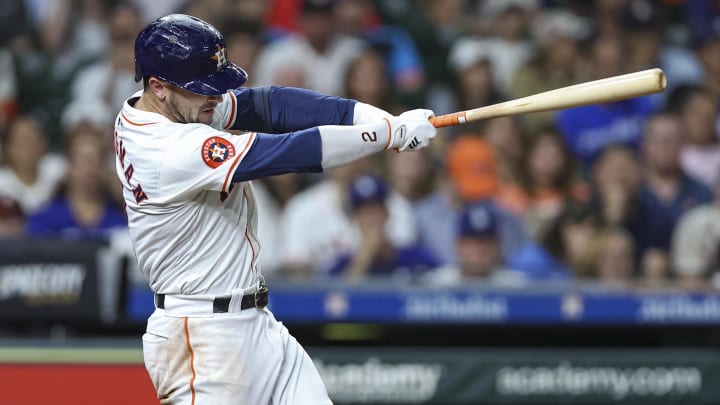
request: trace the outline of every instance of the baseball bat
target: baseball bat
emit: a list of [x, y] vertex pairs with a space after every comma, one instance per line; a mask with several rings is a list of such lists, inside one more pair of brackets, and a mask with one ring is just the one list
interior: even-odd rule
[[491, 105], [429, 118], [432, 124], [437, 128], [462, 124], [479, 120], [535, 112], [540, 112], [616, 101], [663, 91], [666, 85], [666, 78], [664, 72], [658, 68], [647, 70], [581, 83]]

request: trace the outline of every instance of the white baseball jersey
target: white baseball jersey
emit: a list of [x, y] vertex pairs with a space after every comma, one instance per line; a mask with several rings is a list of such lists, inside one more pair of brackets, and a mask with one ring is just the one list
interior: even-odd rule
[[[211, 125], [174, 123], [162, 115], [137, 109], [132, 106], [141, 93], [137, 93], [125, 103], [116, 121], [115, 144], [117, 173], [123, 184], [131, 237], [140, 268], [148, 277], [152, 289], [159, 295], [142, 341], [145, 364], [162, 403], [189, 403], [318, 404], [332, 404], [320, 376], [302, 347], [264, 306], [247, 306], [244, 297], [252, 300], [260, 274], [258, 267], [257, 207], [251, 183], [233, 181], [292, 171], [316, 171], [345, 164], [384, 149], [419, 144], [418, 137], [407, 138], [406, 126], [394, 124], [378, 109], [349, 101], [322, 97], [300, 90], [278, 90], [274, 100], [270, 99], [273, 89], [260, 90], [256, 93], [226, 93], [218, 106]], [[242, 107], [250, 101], [267, 125], [272, 132], [281, 128], [292, 132], [276, 135], [248, 133], [235, 136], [220, 129], [233, 128], [238, 112], [238, 97], [245, 97]], [[425, 112], [420, 111], [418, 129], [433, 134]], [[272, 116], [270, 109], [274, 101], [278, 111], [286, 113], [278, 117]], [[253, 124], [251, 119], [242, 114], [237, 125]], [[268, 97], [266, 104], [247, 99], [256, 96]], [[354, 108], [349, 126], [348, 108]], [[358, 125], [368, 117], [371, 122]]]
[[260, 248], [256, 235], [257, 214], [251, 182], [232, 183], [233, 172], [255, 140], [255, 133], [233, 135], [222, 130], [231, 126], [235, 118], [235, 95], [227, 92], [216, 108], [212, 125], [174, 123], [163, 115], [136, 109], [132, 105], [143, 92], [138, 92], [125, 102], [116, 120], [115, 131], [116, 170], [122, 182], [131, 238], [141, 271], [147, 276], [153, 292], [168, 294], [218, 294], [234, 289], [253, 286], [259, 271], [257, 260]]

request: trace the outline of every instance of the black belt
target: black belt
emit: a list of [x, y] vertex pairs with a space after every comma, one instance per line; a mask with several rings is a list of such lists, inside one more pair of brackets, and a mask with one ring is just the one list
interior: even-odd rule
[[[264, 285], [256, 291], [256, 292], [244, 295], [241, 300], [241, 310], [253, 308], [264, 308], [268, 303], [268, 288]], [[213, 301], [213, 313], [225, 313], [229, 312], [229, 308], [232, 296], [231, 294], [226, 294], [224, 295], [216, 296]], [[165, 294], [155, 294], [156, 306], [160, 309], [165, 309]]]

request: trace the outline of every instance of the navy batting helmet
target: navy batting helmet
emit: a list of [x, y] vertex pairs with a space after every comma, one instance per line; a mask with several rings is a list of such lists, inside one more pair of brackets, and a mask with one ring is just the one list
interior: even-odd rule
[[241, 86], [247, 79], [247, 74], [243, 69], [227, 60], [225, 41], [219, 31], [208, 23], [195, 17], [181, 14], [173, 14], [162, 17], [151, 22], [139, 33], [135, 43], [135, 80], [140, 81], [144, 77], [154, 76], [195, 93], [208, 96], [221, 94]]

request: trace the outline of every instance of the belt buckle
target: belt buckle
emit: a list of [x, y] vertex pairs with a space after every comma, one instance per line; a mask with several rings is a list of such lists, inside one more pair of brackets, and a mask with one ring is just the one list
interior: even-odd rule
[[267, 286], [263, 283], [259, 283], [259, 285], [254, 294], [254, 302], [256, 308], [264, 308], [268, 303], [268, 290]]

